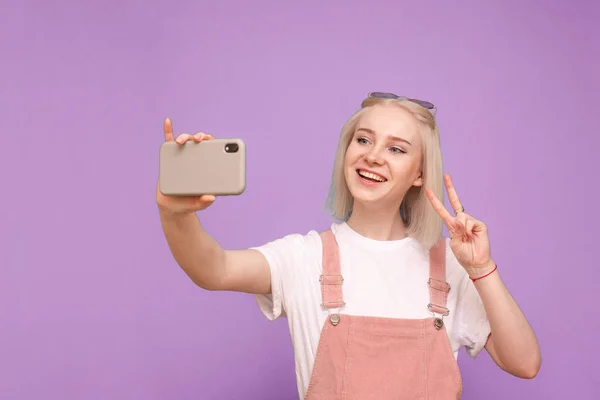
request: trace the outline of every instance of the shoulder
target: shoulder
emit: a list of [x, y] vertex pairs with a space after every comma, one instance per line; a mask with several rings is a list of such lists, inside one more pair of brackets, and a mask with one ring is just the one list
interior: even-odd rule
[[314, 229], [304, 233], [291, 233], [256, 247], [251, 248], [259, 251], [269, 260], [270, 264], [293, 264], [320, 261], [323, 249], [321, 237], [321, 233], [327, 230], [332, 230], [335, 234], [339, 224], [333, 223], [329, 227], [320, 230]]
[[295, 252], [303, 252], [309, 250], [315, 250], [316, 248], [321, 246], [321, 239], [320, 237], [321, 231], [317, 230], [311, 230], [304, 233], [290, 233], [281, 237], [268, 242], [262, 245], [254, 247], [252, 248], [261, 251], [288, 252], [292, 253]]
[[[306, 299], [306, 295], [314, 292], [305, 290], [313, 285], [312, 278], [318, 274], [321, 267], [322, 243], [319, 230], [311, 230], [305, 233], [291, 233], [251, 249], [259, 251], [265, 256], [271, 272], [271, 295], [257, 296], [258, 303], [263, 313], [272, 320], [282, 315], [288, 315], [289, 309], [294, 307], [295, 299], [300, 298]], [[318, 287], [315, 296], [319, 295]]]

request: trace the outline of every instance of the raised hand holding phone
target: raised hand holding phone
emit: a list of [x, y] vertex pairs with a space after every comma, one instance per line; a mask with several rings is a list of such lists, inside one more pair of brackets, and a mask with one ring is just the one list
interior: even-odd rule
[[[160, 181], [160, 177], [157, 186], [157, 202], [160, 209], [172, 214], [188, 214], [205, 209], [211, 205], [216, 199], [215, 195], [210, 194], [183, 196], [175, 195], [166, 195], [161, 192]], [[163, 127], [165, 139], [165, 143], [172, 143], [181, 146], [185, 145], [189, 141], [199, 143], [205, 140], [211, 140], [215, 138], [208, 134], [201, 132], [194, 134], [181, 134], [175, 139], [174, 137], [172, 123], [170, 119], [166, 117]]]

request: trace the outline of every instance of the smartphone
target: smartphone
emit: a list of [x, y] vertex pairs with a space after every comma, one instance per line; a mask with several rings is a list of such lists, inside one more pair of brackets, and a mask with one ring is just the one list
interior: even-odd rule
[[246, 147], [243, 140], [236, 138], [234, 139], [216, 139], [204, 140], [199, 143], [188, 141], [182, 145], [173, 141], [163, 143], [160, 148], [159, 167], [159, 189], [164, 195], [175, 196], [197, 196], [205, 194], [218, 196], [239, 195], [245, 191], [246, 185]]

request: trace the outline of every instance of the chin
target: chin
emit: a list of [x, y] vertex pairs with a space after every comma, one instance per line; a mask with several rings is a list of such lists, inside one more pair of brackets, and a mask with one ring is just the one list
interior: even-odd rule
[[350, 192], [355, 200], [364, 203], [373, 203], [383, 199], [385, 196], [384, 192], [366, 190], [355, 186], [356, 187], [349, 187]]

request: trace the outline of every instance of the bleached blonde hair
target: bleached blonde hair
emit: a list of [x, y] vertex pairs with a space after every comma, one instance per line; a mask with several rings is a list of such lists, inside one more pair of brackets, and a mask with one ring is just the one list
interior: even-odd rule
[[422, 140], [422, 161], [421, 170], [423, 182], [423, 186], [412, 186], [407, 192], [401, 204], [399, 211], [407, 229], [407, 235], [417, 240], [424, 248], [429, 249], [439, 240], [442, 234], [443, 223], [441, 218], [433, 208], [425, 193], [425, 187], [429, 187], [441, 202], [444, 203], [442, 157], [438, 127], [434, 115], [425, 108], [411, 101], [368, 97], [364, 99], [359, 110], [354, 113], [347, 121], [342, 128], [336, 154], [330, 187], [326, 207], [333, 218], [345, 222], [351, 215], [354, 200], [349, 190], [345, 179], [344, 168], [344, 161], [347, 149], [355, 133], [359, 119], [368, 108], [377, 105], [392, 105], [400, 107], [410, 113], [417, 121]]

